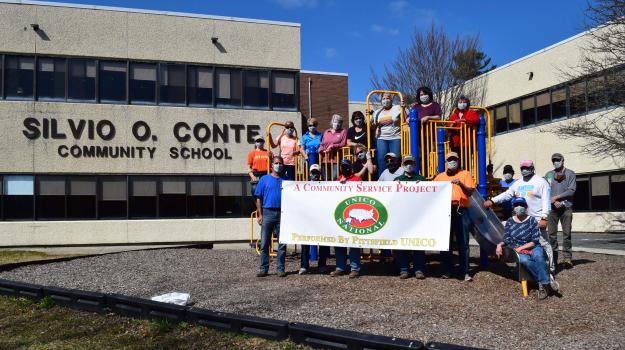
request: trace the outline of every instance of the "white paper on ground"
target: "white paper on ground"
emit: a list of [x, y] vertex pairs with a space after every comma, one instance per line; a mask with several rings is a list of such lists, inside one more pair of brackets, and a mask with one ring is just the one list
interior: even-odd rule
[[168, 303], [185, 306], [189, 304], [190, 298], [190, 294], [186, 293], [173, 292], [157, 296], [151, 298], [151, 300], [161, 302]]

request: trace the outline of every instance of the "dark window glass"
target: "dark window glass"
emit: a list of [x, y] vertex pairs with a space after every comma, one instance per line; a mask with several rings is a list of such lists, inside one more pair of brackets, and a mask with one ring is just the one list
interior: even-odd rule
[[591, 176], [591, 206], [592, 210], [609, 210], [609, 199], [610, 195], [609, 190], [609, 175], [604, 175], [600, 176]]
[[567, 116], [567, 110], [566, 101], [567, 89], [568, 88], [564, 87], [559, 89], [551, 91], [551, 95], [552, 103], [551, 101], [552, 111], [552, 118], [555, 119], [563, 118]]
[[529, 126], [535, 124], [535, 105], [534, 96], [528, 98], [526, 98], [521, 101], [522, 111], [522, 118], [523, 126]]
[[585, 85], [585, 82], [580, 82], [574, 84], [570, 86], [570, 116], [586, 113]]
[[130, 92], [130, 103], [147, 104], [151, 104], [156, 102], [156, 64], [138, 63], [131, 63], [130, 68], [130, 82], [129, 86]]
[[187, 89], [188, 93], [188, 101], [189, 105], [212, 106], [213, 100], [213, 68], [211, 67], [188, 66], [188, 85]]
[[132, 218], [157, 218], [157, 182], [156, 178], [150, 177], [135, 177], [131, 179], [131, 186], [132, 191], [129, 200], [129, 216]]
[[33, 219], [34, 215], [34, 201], [33, 203], [34, 185], [33, 176], [4, 176], [3, 181], [3, 212], [4, 219]]
[[625, 104], [625, 68], [619, 68], [608, 75], [606, 80], [607, 90], [609, 94], [609, 104], [612, 105], [621, 105], [621, 106]]
[[223, 178], [218, 179], [217, 186], [216, 213], [217, 217], [242, 217], [243, 213], [242, 200], [243, 202], [243, 188], [241, 180], [237, 178]]
[[217, 106], [233, 107], [237, 107], [241, 106], [242, 83], [241, 78], [241, 71], [237, 70], [223, 69], [216, 69], [217, 84], [216, 99]]
[[186, 182], [184, 177], [163, 177], [161, 180], [161, 190], [159, 196], [159, 217], [178, 218], [187, 217], [186, 208]]
[[101, 61], [99, 64], [99, 97], [101, 102], [116, 103], [122, 102], [122, 103], [126, 102], [126, 88], [127, 64], [124, 62]]
[[540, 94], [536, 96], [536, 119], [537, 124], [543, 123], [551, 120], [550, 97], [550, 92], [546, 92]]
[[269, 106], [268, 96], [269, 98], [269, 75], [267, 71], [255, 71], [249, 70], [245, 72], [245, 77], [244, 106], [249, 107], [264, 108]]
[[590, 183], [588, 177], [576, 177], [576, 190], [574, 196], [574, 210], [585, 211], [590, 210]]
[[[0, 99], [3, 98], [4, 94], [3, 93], [3, 88], [4, 66], [4, 56], [2, 55], [0, 55]], [[0, 210], [0, 219], [1, 217], [1, 208]], [[0, 197], [0, 204], [1, 202], [1, 195]]]
[[83, 59], [69, 59], [68, 64], [69, 75], [68, 76], [68, 99], [72, 100], [87, 101], [95, 101], [96, 64], [95, 60]]
[[5, 56], [5, 95], [9, 98], [21, 98], [28, 99], [33, 98], [34, 76], [34, 70], [35, 66], [33, 57], [15, 56]]
[[251, 192], [251, 183], [248, 181], [243, 180], [245, 185], [245, 187], [243, 199], [242, 203], [243, 205], [243, 217], [250, 217], [251, 213], [255, 211], [256, 210], [255, 199], [252, 195]]
[[66, 184], [65, 177], [59, 176], [43, 176], [37, 178], [37, 196], [35, 201], [36, 203], [36, 217], [39, 219], [58, 219], [65, 218], [65, 204]]
[[296, 109], [296, 98], [295, 93], [296, 89], [295, 87], [296, 77], [295, 73], [289, 72], [272, 72], [272, 106], [276, 109]]
[[97, 198], [96, 196], [97, 182], [95, 177], [86, 177], [72, 177], [69, 181], [69, 195], [67, 198], [67, 217], [74, 219], [92, 219], [96, 218], [96, 204]]
[[185, 66], [181, 64], [167, 64], [164, 63], [160, 64], [159, 77], [159, 102], [169, 104], [185, 104], [185, 82], [186, 78], [185, 73]]
[[496, 107], [495, 112], [495, 129], [496, 133], [499, 133], [504, 132], [508, 130], [507, 107], [506, 104], [502, 106]]
[[521, 103], [517, 102], [516, 103], [512, 103], [508, 105], [508, 117], [509, 115], [508, 122], [509, 130], [511, 130], [518, 129], [521, 125], [521, 111], [520, 104]]
[[187, 198], [188, 212], [188, 216], [195, 218], [212, 217], [214, 212], [214, 184], [212, 178], [204, 177], [194, 177], [189, 179], [189, 194]]
[[65, 83], [66, 59], [62, 58], [39, 58], [38, 61], [37, 90], [38, 99], [55, 100], [60, 100], [65, 99]]
[[610, 184], [611, 204], [611, 210], [616, 210], [621, 211], [625, 210], [625, 174], [619, 174], [617, 175], [612, 175]]
[[587, 83], [587, 97], [588, 111], [592, 111], [603, 108], [607, 105], [607, 97], [605, 87], [604, 76], [589, 79]]
[[100, 197], [98, 203], [98, 214], [99, 218], [127, 218], [127, 182], [125, 177], [108, 176], [100, 178], [99, 188], [100, 192]]

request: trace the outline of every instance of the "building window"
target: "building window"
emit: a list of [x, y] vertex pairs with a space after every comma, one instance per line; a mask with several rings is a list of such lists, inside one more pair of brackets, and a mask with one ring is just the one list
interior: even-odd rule
[[60, 219], [65, 218], [65, 206], [66, 184], [65, 177], [61, 176], [43, 176], [37, 178], [37, 196], [35, 201], [36, 203], [36, 215], [37, 219]]
[[588, 111], [592, 111], [600, 109], [606, 107], [607, 103], [607, 97], [605, 87], [604, 76], [592, 78], [587, 81], [587, 97]]
[[153, 177], [133, 177], [131, 180], [131, 195], [129, 198], [129, 218], [157, 218], [157, 179]]
[[611, 72], [607, 76], [606, 83], [606, 87], [609, 94], [609, 105], [614, 106], [619, 106], [625, 104], [625, 68], [621, 67]]
[[5, 96], [8, 98], [25, 99], [29, 99], [33, 98], [34, 76], [35, 61], [33, 57], [17, 56], [5, 56], [5, 65], [6, 69], [5, 76]]
[[242, 91], [241, 70], [224, 69], [220, 68], [216, 70], [217, 81], [216, 102], [217, 106], [226, 107], [240, 107], [242, 101], [241, 97]]
[[187, 89], [188, 97], [188, 104], [198, 106], [213, 106], [213, 67], [188, 66], [188, 85]]
[[[3, 91], [4, 81], [3, 79], [4, 75], [4, 55], [0, 55], [0, 99], [4, 97], [4, 89]], [[1, 208], [0, 210], [0, 216], [1, 214]], [[0, 190], [0, 194], [2, 193]], [[0, 196], [1, 198], [1, 194]]]
[[220, 178], [217, 183], [216, 216], [219, 217], [238, 217], [242, 216], [243, 185], [240, 179], [230, 178]]
[[188, 212], [188, 216], [194, 218], [201, 218], [212, 217], [214, 214], [214, 184], [212, 178], [204, 177], [193, 177], [189, 179], [189, 194], [187, 198]]
[[71, 219], [96, 219], [97, 183], [96, 177], [69, 177], [69, 195], [67, 198], [67, 217]]
[[33, 176], [4, 176], [3, 181], [3, 215], [4, 219], [33, 219], [34, 215], [34, 185]]
[[269, 105], [269, 75], [268, 71], [260, 71], [246, 70], [245, 73], [244, 107], [263, 108], [267, 108]]
[[499, 133], [504, 132], [508, 130], [507, 105], [503, 105], [495, 108], [495, 129], [496, 133]]
[[576, 176], [576, 190], [574, 196], [574, 210], [579, 211], [586, 211], [590, 210], [590, 182], [588, 177]]
[[130, 103], [137, 104], [152, 104], [156, 103], [156, 64], [140, 63], [131, 63], [130, 68], [130, 79], [129, 83], [130, 99]]
[[570, 116], [578, 115], [586, 113], [586, 107], [585, 86], [585, 82], [578, 82], [570, 86]]
[[611, 210], [618, 211], [625, 211], [625, 174], [618, 174], [610, 176], [610, 190], [611, 206]]
[[532, 97], [525, 98], [521, 101], [522, 111], [522, 120], [523, 126], [529, 126], [535, 124], [535, 105], [534, 96], [530, 96]]
[[508, 105], [508, 124], [509, 130], [512, 130], [520, 128], [521, 124], [521, 111], [520, 104], [521, 103], [517, 102], [516, 103], [512, 103]]
[[568, 88], [564, 87], [559, 89], [551, 91], [551, 97], [552, 119], [556, 119], [563, 118], [567, 116], [567, 89]]
[[185, 66], [181, 64], [177, 64], [161, 63], [159, 71], [159, 103], [170, 104], [176, 104], [180, 105], [185, 104], [185, 85], [186, 77]]
[[96, 64], [95, 60], [83, 59], [69, 59], [68, 64], [69, 75], [68, 76], [68, 100], [85, 101], [95, 101], [96, 69]]
[[545, 92], [536, 96], [536, 123], [538, 124], [546, 122], [551, 120], [550, 96], [550, 92]]
[[609, 175], [605, 175], [601, 176], [591, 176], [591, 210], [609, 210], [609, 200], [610, 196], [609, 189]]
[[163, 218], [181, 218], [187, 216], [186, 205], [186, 182], [184, 177], [163, 177], [161, 181], [161, 188], [159, 196], [159, 216]]
[[102, 61], [99, 64], [99, 98], [101, 102], [108, 103], [125, 103], [126, 101], [127, 90], [126, 86], [127, 68], [127, 64], [124, 62]]
[[296, 77], [295, 73], [287, 72], [273, 72], [272, 75], [272, 97], [271, 95], [273, 109], [283, 109], [292, 110], [297, 108], [296, 103], [295, 87]]
[[65, 100], [65, 83], [66, 61], [64, 58], [39, 58], [38, 61], [37, 84], [37, 95], [39, 100]]
[[127, 218], [127, 184], [126, 177], [108, 176], [100, 179], [100, 198], [98, 202], [98, 218]]

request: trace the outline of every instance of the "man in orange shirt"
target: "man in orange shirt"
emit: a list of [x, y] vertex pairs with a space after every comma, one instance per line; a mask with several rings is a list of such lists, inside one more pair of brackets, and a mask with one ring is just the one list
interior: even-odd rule
[[249, 152], [247, 157], [248, 173], [250, 177], [251, 189], [252, 196], [254, 195], [255, 189], [258, 182], [261, 176], [268, 174], [270, 158], [271, 159], [273, 154], [264, 148], [265, 141], [262, 137], [258, 137], [255, 141], [255, 149]]
[[450, 244], [449, 251], [442, 253], [445, 258], [447, 271], [442, 277], [449, 278], [452, 271], [452, 262], [453, 254], [451, 248], [452, 238], [455, 236], [458, 248], [460, 263], [460, 276], [463, 276], [465, 281], [473, 280], [469, 274], [469, 229], [470, 221], [465, 209], [469, 207], [469, 197], [475, 189], [475, 185], [471, 175], [468, 171], [460, 169], [459, 162], [459, 155], [455, 152], [448, 152], [445, 158], [447, 167], [446, 172], [441, 173], [436, 176], [434, 181], [450, 181], [452, 185], [451, 220], [450, 235]]

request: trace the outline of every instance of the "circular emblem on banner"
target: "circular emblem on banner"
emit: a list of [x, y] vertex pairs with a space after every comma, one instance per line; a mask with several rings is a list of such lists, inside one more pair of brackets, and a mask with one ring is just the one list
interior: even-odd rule
[[334, 212], [335, 222], [345, 231], [352, 234], [365, 235], [375, 233], [384, 227], [388, 219], [388, 214], [387, 210], [383, 204], [375, 198], [363, 196], [354, 196], [343, 200], [338, 204]]

